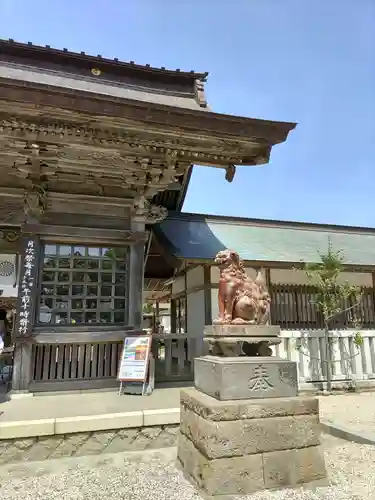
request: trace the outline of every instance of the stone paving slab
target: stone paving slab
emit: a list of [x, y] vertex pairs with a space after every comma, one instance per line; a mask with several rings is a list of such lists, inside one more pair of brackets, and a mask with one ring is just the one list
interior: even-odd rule
[[157, 426], [164, 425], [179, 425], [180, 419], [180, 408], [173, 409], [153, 410], [148, 410], [109, 414], [86, 416], [69, 417], [65, 418], [18, 421], [0, 421], [0, 443], [6, 439], [19, 439], [78, 433], [83, 432], [92, 432]]
[[[138, 417], [132, 418], [143, 418], [143, 426], [164, 425], [179, 422], [180, 388], [164, 388], [158, 389], [150, 396], [130, 396], [126, 395], [118, 396], [117, 392], [112, 391], [49, 395], [42, 395], [0, 402], [0, 426], [14, 424], [13, 430], [18, 427], [19, 436], [25, 436], [25, 432], [32, 436], [41, 435], [50, 435], [56, 431], [56, 421], [60, 419], [61, 432], [71, 432], [102, 430], [112, 428], [127, 427], [125, 413], [138, 412]], [[319, 397], [321, 423], [340, 431], [335, 433], [326, 427], [326, 431], [338, 437], [362, 443], [375, 441], [375, 392], [362, 392]], [[39, 420], [45, 420], [42, 427]], [[46, 426], [51, 428], [47, 433]]]
[[156, 389], [151, 396], [118, 395], [117, 391], [91, 392], [49, 395], [36, 395], [32, 397], [26, 397], [19, 399], [13, 399], [0, 403], [0, 412], [4, 412], [0, 417], [0, 422], [11, 421], [21, 421], [57, 418], [80, 417], [93, 415], [115, 414], [134, 411], [153, 410], [160, 410], [180, 407], [180, 387], [168, 388]]
[[67, 436], [77, 433], [115, 432], [126, 429], [139, 429], [147, 427], [178, 425], [180, 420], [180, 410], [179, 406], [180, 388], [158, 389], [150, 396], [137, 396], [119, 395], [115, 392], [88, 392], [81, 394], [42, 395], [15, 399], [1, 403], [0, 407], [4, 410], [0, 418], [0, 445], [6, 440], [17, 440], [47, 437], [56, 437], [55, 442], [62, 435]]
[[337, 438], [356, 443], [360, 444], [375, 445], [375, 433], [370, 433], [366, 431], [357, 432], [353, 432], [350, 428], [346, 428], [336, 423], [330, 424], [326, 423], [323, 421], [321, 425], [322, 432]]

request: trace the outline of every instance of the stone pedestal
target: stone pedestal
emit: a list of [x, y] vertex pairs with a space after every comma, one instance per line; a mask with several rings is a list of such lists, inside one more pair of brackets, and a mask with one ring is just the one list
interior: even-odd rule
[[220, 400], [231, 400], [268, 398], [297, 396], [298, 391], [297, 370], [296, 363], [276, 357], [228, 357], [204, 356], [195, 360], [194, 370], [195, 374], [195, 387], [204, 393]]
[[178, 450], [178, 458], [186, 475], [209, 495], [246, 495], [262, 489], [299, 486], [303, 483], [324, 479], [326, 475], [325, 464], [319, 438], [318, 399], [310, 397], [297, 397], [234, 401], [220, 401], [195, 389], [181, 390], [181, 432]]
[[204, 333], [212, 354], [195, 360], [195, 388], [181, 391], [181, 433], [178, 450], [178, 458], [186, 475], [209, 495], [246, 495], [262, 489], [298, 486], [325, 478], [326, 474], [324, 458], [320, 443], [318, 398], [298, 397], [297, 363], [271, 356], [270, 346], [279, 343], [279, 327], [264, 325], [207, 325]]
[[208, 344], [211, 355], [215, 355], [229, 357], [245, 355], [250, 356], [271, 356], [272, 352], [270, 346], [278, 344], [282, 341], [279, 339], [280, 327], [271, 325], [256, 325], [244, 324], [242, 325], [209, 325], [204, 327], [204, 341]]

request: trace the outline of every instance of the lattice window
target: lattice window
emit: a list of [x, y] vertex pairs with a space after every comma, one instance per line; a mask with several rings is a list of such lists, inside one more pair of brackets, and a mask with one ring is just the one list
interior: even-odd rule
[[41, 279], [41, 288], [38, 320], [39, 324], [67, 325], [108, 324], [126, 324], [127, 318], [127, 301], [128, 275], [127, 271], [128, 255], [127, 249], [121, 248], [110, 248], [45, 244], [44, 249], [44, 258]]

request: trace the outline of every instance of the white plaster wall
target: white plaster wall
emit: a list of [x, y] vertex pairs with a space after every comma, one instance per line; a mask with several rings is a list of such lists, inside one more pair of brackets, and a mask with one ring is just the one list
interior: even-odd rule
[[211, 289], [211, 304], [212, 316], [212, 320], [216, 319], [218, 316], [219, 311], [218, 308], [218, 289]]
[[187, 287], [188, 289], [193, 287], [202, 286], [204, 285], [204, 269], [202, 265], [201, 265], [187, 271]]
[[182, 292], [185, 291], [185, 277], [183, 276], [178, 276], [172, 284], [172, 295], [174, 295]]
[[[299, 285], [310, 284], [311, 282], [308, 278], [303, 270], [281, 269], [271, 269], [270, 273], [271, 275], [271, 283], [276, 284], [294, 284]], [[364, 273], [344, 272], [340, 274], [338, 282], [343, 282], [347, 281], [351, 284], [357, 286], [372, 287], [372, 277], [371, 273]]]
[[205, 324], [205, 309], [204, 290], [199, 290], [201, 291], [194, 292], [187, 295], [187, 335], [194, 337], [198, 336], [203, 335], [203, 331]]
[[304, 285], [311, 284], [307, 277], [305, 272], [301, 270], [281, 269], [271, 269], [270, 274], [271, 284], [281, 284], [300, 285]]
[[[270, 269], [271, 283], [278, 284], [291, 284], [301, 285], [307, 284], [311, 283], [303, 270], [283, 269]], [[371, 273], [342, 272], [339, 278], [339, 282], [347, 281], [352, 285], [368, 287], [372, 287], [372, 277]], [[213, 266], [210, 271], [211, 279], [211, 284], [218, 284], [220, 274], [218, 268]], [[256, 276], [257, 272], [254, 268], [246, 267], [247, 272], [250, 277], [254, 279]]]
[[[159, 307], [160, 311], [163, 310], [170, 310], [170, 302], [159, 302]], [[162, 312], [161, 313], [162, 315]]]
[[161, 323], [164, 328], [164, 333], [170, 333], [171, 331], [171, 320], [169, 312], [164, 313], [164, 311], [161, 315], [160, 313], [159, 319]]
[[219, 269], [216, 267], [211, 267], [210, 270], [210, 280], [212, 284], [217, 284], [219, 281], [219, 275], [220, 277]]

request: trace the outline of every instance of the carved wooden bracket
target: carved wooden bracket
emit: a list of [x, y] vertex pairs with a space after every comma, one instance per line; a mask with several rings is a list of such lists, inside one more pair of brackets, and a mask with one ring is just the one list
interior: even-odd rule
[[0, 297], [0, 309], [9, 310], [11, 310], [16, 309], [17, 305], [17, 297]]
[[136, 204], [133, 216], [133, 222], [141, 222], [147, 224], [153, 224], [158, 223], [165, 219], [168, 215], [168, 211], [165, 207], [151, 204], [149, 201], [143, 198]]
[[20, 238], [20, 233], [21, 232], [12, 230], [4, 229], [0, 229], [0, 240], [4, 240], [8, 242], [9, 243], [13, 243], [17, 242]]
[[24, 211], [26, 219], [33, 219], [38, 220], [42, 217], [46, 210], [47, 206], [47, 188], [46, 183], [33, 183], [30, 190], [26, 190], [24, 196]]
[[[256, 139], [250, 132], [256, 133], [257, 129], [249, 131], [249, 138], [245, 143], [242, 136], [231, 137], [225, 132], [221, 137], [216, 135], [207, 137], [196, 132], [193, 138], [173, 132], [166, 134], [161, 127], [158, 131], [138, 127], [125, 133], [116, 127], [107, 126], [95, 128], [83, 125], [79, 127], [68, 121], [57, 122], [51, 119], [50, 123], [41, 123], [36, 116], [27, 121], [17, 118], [10, 108], [11, 118], [0, 120], [0, 134], [6, 147], [10, 152], [14, 151], [15, 174], [25, 178], [31, 171], [35, 171], [37, 160], [42, 167], [41, 171], [48, 172], [48, 176], [55, 175], [58, 161], [66, 159], [66, 153], [77, 151], [76, 161], [82, 156], [91, 155], [92, 164], [99, 164], [104, 160], [109, 166], [123, 163], [124, 155], [139, 158], [170, 158], [174, 164], [176, 160], [205, 165], [223, 166], [229, 164], [257, 164], [257, 159], [260, 154], [260, 149], [264, 148], [264, 140]], [[32, 156], [28, 144], [32, 141], [37, 141], [41, 133], [47, 144], [40, 150], [38, 160]], [[199, 112], [199, 122], [212, 114]], [[97, 151], [98, 143], [108, 151]], [[81, 146], [88, 146], [94, 147], [91, 152]], [[266, 146], [270, 148], [271, 144], [267, 141]], [[5, 104], [0, 104], [2, 110]], [[199, 130], [205, 130], [202, 125]]]

